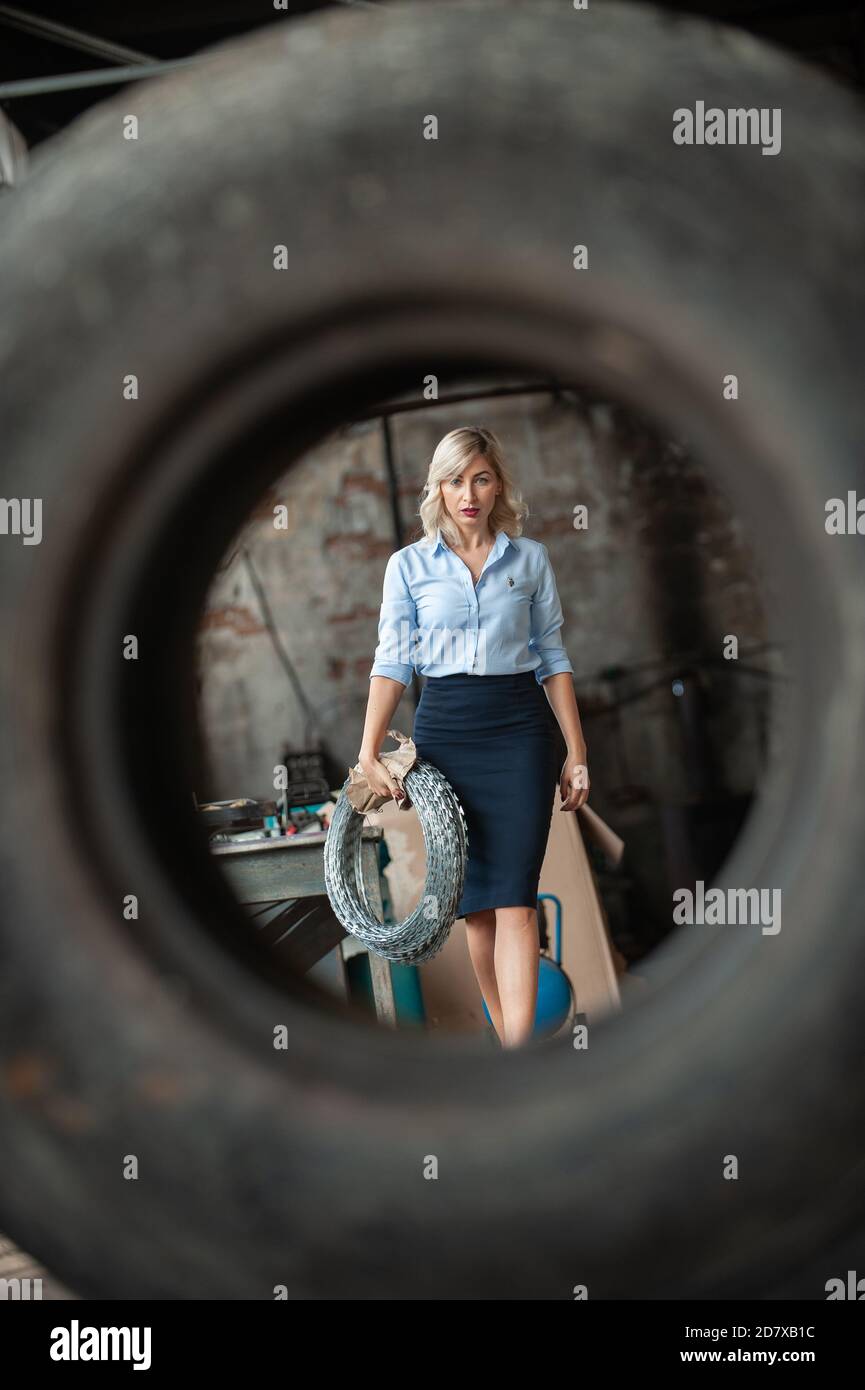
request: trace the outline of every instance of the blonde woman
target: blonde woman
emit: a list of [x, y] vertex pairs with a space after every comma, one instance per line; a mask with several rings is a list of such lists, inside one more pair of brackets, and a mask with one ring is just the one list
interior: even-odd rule
[[[537, 919], [537, 893], [557, 781], [564, 811], [576, 810], [587, 798], [586, 750], [572, 682], [573, 669], [561, 641], [562, 611], [546, 546], [520, 534], [528, 508], [517, 493], [496, 435], [482, 427], [464, 427], [446, 434], [434, 451], [420, 509], [424, 538], [392, 554], [387, 564], [360, 761], [371, 788], [381, 795], [403, 795], [378, 756], [396, 707], [415, 670], [427, 678], [415, 717], [413, 736], [419, 755], [435, 765], [452, 785], [464, 808], [469, 842], [465, 884], [457, 915], [465, 918], [470, 958], [495, 1030], [504, 1047], [520, 1046], [532, 1036], [536, 1006], [540, 940]], [[568, 755], [559, 774], [556, 764], [553, 711], [565, 740]]]

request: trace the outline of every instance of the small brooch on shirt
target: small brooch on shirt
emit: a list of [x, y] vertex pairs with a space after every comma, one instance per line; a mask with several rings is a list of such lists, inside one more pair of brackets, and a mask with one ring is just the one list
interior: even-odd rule
[[507, 576], [507, 582], [509, 587], [513, 587], [515, 581], [514, 580], [511, 576]]

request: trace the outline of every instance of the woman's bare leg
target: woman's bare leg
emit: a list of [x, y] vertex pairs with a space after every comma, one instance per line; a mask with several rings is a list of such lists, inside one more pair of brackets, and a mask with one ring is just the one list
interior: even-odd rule
[[540, 942], [536, 908], [518, 907], [495, 908], [495, 973], [504, 1026], [503, 1047], [518, 1047], [529, 1041], [533, 1032], [537, 1001], [540, 949]]
[[496, 915], [494, 908], [467, 914], [465, 918], [469, 952], [477, 981], [499, 1039], [503, 1042], [504, 1038], [502, 1012], [496, 978], [495, 961]]

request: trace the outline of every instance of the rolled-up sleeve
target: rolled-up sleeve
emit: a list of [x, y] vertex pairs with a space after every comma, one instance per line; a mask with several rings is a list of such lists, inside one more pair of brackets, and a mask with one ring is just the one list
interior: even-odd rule
[[540, 664], [535, 670], [536, 681], [540, 684], [551, 675], [563, 672], [573, 673], [573, 669], [561, 640], [561, 631], [563, 615], [547, 547], [539, 544], [540, 564], [537, 588], [532, 600], [530, 650], [535, 651], [541, 658]]
[[416, 609], [402, 568], [400, 552], [394, 552], [389, 558], [385, 572], [378, 630], [378, 643], [369, 677], [384, 676], [401, 682], [407, 686], [412, 680], [414, 668], [411, 658], [412, 635], [416, 628]]

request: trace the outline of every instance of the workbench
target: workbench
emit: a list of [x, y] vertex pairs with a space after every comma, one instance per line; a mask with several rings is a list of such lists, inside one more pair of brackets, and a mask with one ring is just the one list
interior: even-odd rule
[[[278, 941], [281, 955], [294, 970], [304, 973], [329, 952], [338, 948], [341, 962], [367, 949], [343, 929], [327, 899], [324, 872], [324, 847], [326, 831], [302, 833], [265, 840], [212, 844], [210, 850], [242, 905], [284, 905], [285, 910], [268, 924], [281, 932]], [[361, 837], [361, 870], [369, 903], [380, 920], [384, 919], [379, 874], [379, 845], [384, 834], [381, 826], [364, 826]], [[377, 1020], [394, 1027], [396, 1019], [390, 963], [373, 952], [368, 953]], [[324, 897], [324, 904], [304, 901]]]

